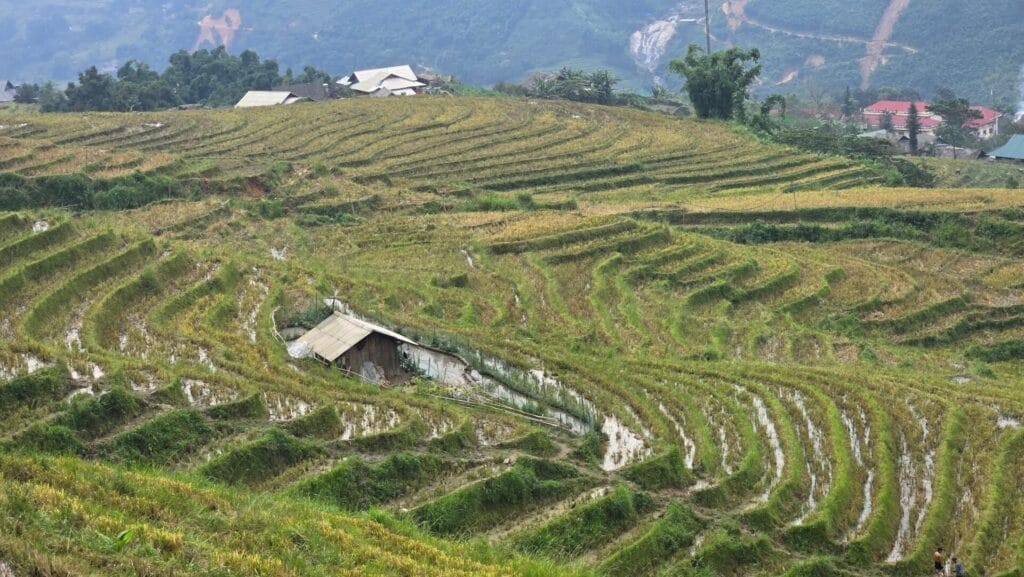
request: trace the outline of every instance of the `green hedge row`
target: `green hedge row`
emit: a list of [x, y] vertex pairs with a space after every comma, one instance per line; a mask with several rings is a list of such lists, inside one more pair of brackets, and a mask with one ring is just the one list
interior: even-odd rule
[[64, 207], [85, 210], [120, 210], [140, 207], [159, 200], [181, 197], [184, 192], [181, 183], [172, 177], [136, 172], [130, 175], [107, 179], [95, 179], [79, 174], [27, 177], [12, 173], [0, 173], [0, 210], [18, 210], [51, 207]]

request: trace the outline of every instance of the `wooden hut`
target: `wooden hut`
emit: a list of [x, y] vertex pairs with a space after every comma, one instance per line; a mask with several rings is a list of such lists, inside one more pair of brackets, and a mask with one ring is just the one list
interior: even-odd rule
[[404, 344], [415, 345], [415, 342], [395, 332], [339, 312], [334, 312], [329, 318], [297, 340], [304, 347], [316, 358], [322, 362], [336, 366], [346, 372], [360, 376], [364, 379], [373, 382], [390, 381], [404, 374], [401, 365], [400, 345]]

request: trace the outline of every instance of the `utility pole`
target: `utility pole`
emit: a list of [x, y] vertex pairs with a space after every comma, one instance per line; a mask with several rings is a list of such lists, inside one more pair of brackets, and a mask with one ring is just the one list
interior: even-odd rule
[[710, 21], [709, 0], [704, 0], [705, 10], [705, 22], [706, 44], [706, 54], [710, 55], [711, 53]]

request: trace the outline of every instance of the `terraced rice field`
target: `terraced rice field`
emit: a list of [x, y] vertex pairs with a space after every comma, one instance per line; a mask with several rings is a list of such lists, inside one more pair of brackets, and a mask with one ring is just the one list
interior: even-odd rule
[[[148, 169], [200, 186], [194, 195], [123, 212], [71, 212], [57, 207], [0, 216], [0, 574], [395, 575], [628, 575], [925, 574], [936, 544], [965, 560], [970, 571], [998, 575], [1024, 571], [1024, 432], [1023, 347], [1024, 261], [1019, 198], [1001, 191], [913, 191], [879, 188], [870, 169], [842, 160], [811, 157], [754, 141], [724, 126], [603, 108], [526, 101], [393, 99], [248, 111], [25, 117], [0, 130], [0, 164], [25, 176], [86, 172], [93, 177]], [[436, 349], [421, 378], [386, 388], [355, 380], [313, 361], [292, 359], [280, 334], [322, 313], [327, 299]]]

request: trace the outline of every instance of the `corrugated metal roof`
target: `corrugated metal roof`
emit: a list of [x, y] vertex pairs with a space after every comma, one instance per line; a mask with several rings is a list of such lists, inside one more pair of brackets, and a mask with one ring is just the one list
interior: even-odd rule
[[13, 102], [16, 95], [16, 91], [14, 85], [9, 81], [0, 79], [0, 103]]
[[235, 108], [242, 108], [279, 105], [284, 104], [290, 104], [301, 99], [291, 92], [281, 91], [249, 91], [243, 97], [235, 106]]
[[316, 354], [329, 362], [333, 362], [370, 335], [374, 333], [382, 334], [404, 343], [415, 344], [415, 342], [399, 334], [384, 328], [355, 318], [350, 316], [335, 312], [327, 319], [315, 328], [301, 337], [296, 341], [307, 345]]
[[397, 66], [357, 71], [350, 75], [349, 80], [356, 82], [366, 82], [372, 78], [379, 77], [396, 76], [411, 81], [418, 81], [418, 78], [412, 69], [409, 65]]
[[388, 89], [394, 92], [394, 91], [423, 87], [427, 86], [424, 83], [416, 81], [411, 81], [397, 77], [389, 77], [381, 81], [380, 86]]
[[992, 157], [998, 158], [1018, 160], [1024, 160], [1024, 135], [1013, 135], [1007, 144], [987, 154]]
[[411, 81], [392, 75], [380, 77], [375, 77], [353, 84], [350, 88], [354, 91], [366, 93], [372, 93], [383, 88], [393, 91], [396, 91], [424, 87], [427, 85], [416, 81]]

